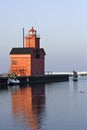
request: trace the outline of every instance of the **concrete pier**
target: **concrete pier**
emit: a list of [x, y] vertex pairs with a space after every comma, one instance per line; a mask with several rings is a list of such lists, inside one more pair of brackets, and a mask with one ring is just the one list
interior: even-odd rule
[[[48, 75], [34, 76], [20, 76], [16, 77], [20, 80], [20, 84], [18, 85], [27, 84], [39, 83], [43, 83], [56, 82], [60, 82], [69, 81], [69, 75], [65, 74], [56, 75], [52, 74], [53, 75]], [[7, 84], [8, 80], [9, 77], [0, 77], [0, 88], [4, 86], [5, 86], [9, 85]]]
[[6, 86], [7, 85], [8, 77], [0, 77], [0, 86]]
[[40, 83], [38, 82], [42, 83], [41, 82], [47, 83], [52, 82], [60, 82], [69, 81], [69, 75], [55, 75], [51, 74], [53, 75], [49, 75], [37, 76], [30, 76], [29, 78], [29, 82], [32, 83]]

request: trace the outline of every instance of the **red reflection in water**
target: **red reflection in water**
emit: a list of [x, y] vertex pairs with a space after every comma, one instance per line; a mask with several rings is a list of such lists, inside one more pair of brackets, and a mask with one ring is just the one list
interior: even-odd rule
[[43, 122], [45, 113], [45, 89], [44, 85], [40, 85], [42, 86], [29, 86], [25, 88], [16, 89], [14, 92], [13, 90], [11, 94], [12, 96], [12, 110], [14, 117], [19, 119], [20, 121], [20, 118], [24, 120], [27, 125], [27, 126], [32, 128], [32, 130], [38, 130], [38, 128], [40, 128]]

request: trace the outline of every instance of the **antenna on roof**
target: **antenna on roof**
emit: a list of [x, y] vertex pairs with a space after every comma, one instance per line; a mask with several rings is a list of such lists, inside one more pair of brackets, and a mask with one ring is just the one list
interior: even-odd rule
[[24, 47], [24, 27], [23, 29], [23, 49]]

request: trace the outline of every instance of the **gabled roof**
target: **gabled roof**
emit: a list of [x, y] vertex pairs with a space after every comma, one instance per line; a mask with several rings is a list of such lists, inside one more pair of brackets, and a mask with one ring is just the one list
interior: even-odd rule
[[36, 49], [34, 48], [12, 48], [11, 53], [10, 51], [10, 55], [23, 54], [33, 54], [34, 53], [39, 54], [44, 53], [45, 55], [45, 52], [43, 48]]
[[43, 53], [45, 54], [45, 52], [43, 48], [39, 48], [41, 49], [36, 49], [36, 53], [40, 54]]
[[34, 50], [34, 48], [12, 48], [11, 53], [10, 51], [10, 55], [13, 54], [32, 54]]

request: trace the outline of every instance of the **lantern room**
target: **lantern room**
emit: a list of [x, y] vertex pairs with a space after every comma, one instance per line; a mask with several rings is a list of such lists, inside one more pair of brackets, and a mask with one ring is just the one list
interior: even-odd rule
[[36, 49], [40, 48], [40, 38], [37, 34], [35, 29], [32, 27], [28, 32], [28, 34], [25, 38], [25, 47], [27, 48], [31, 48], [32, 47]]

